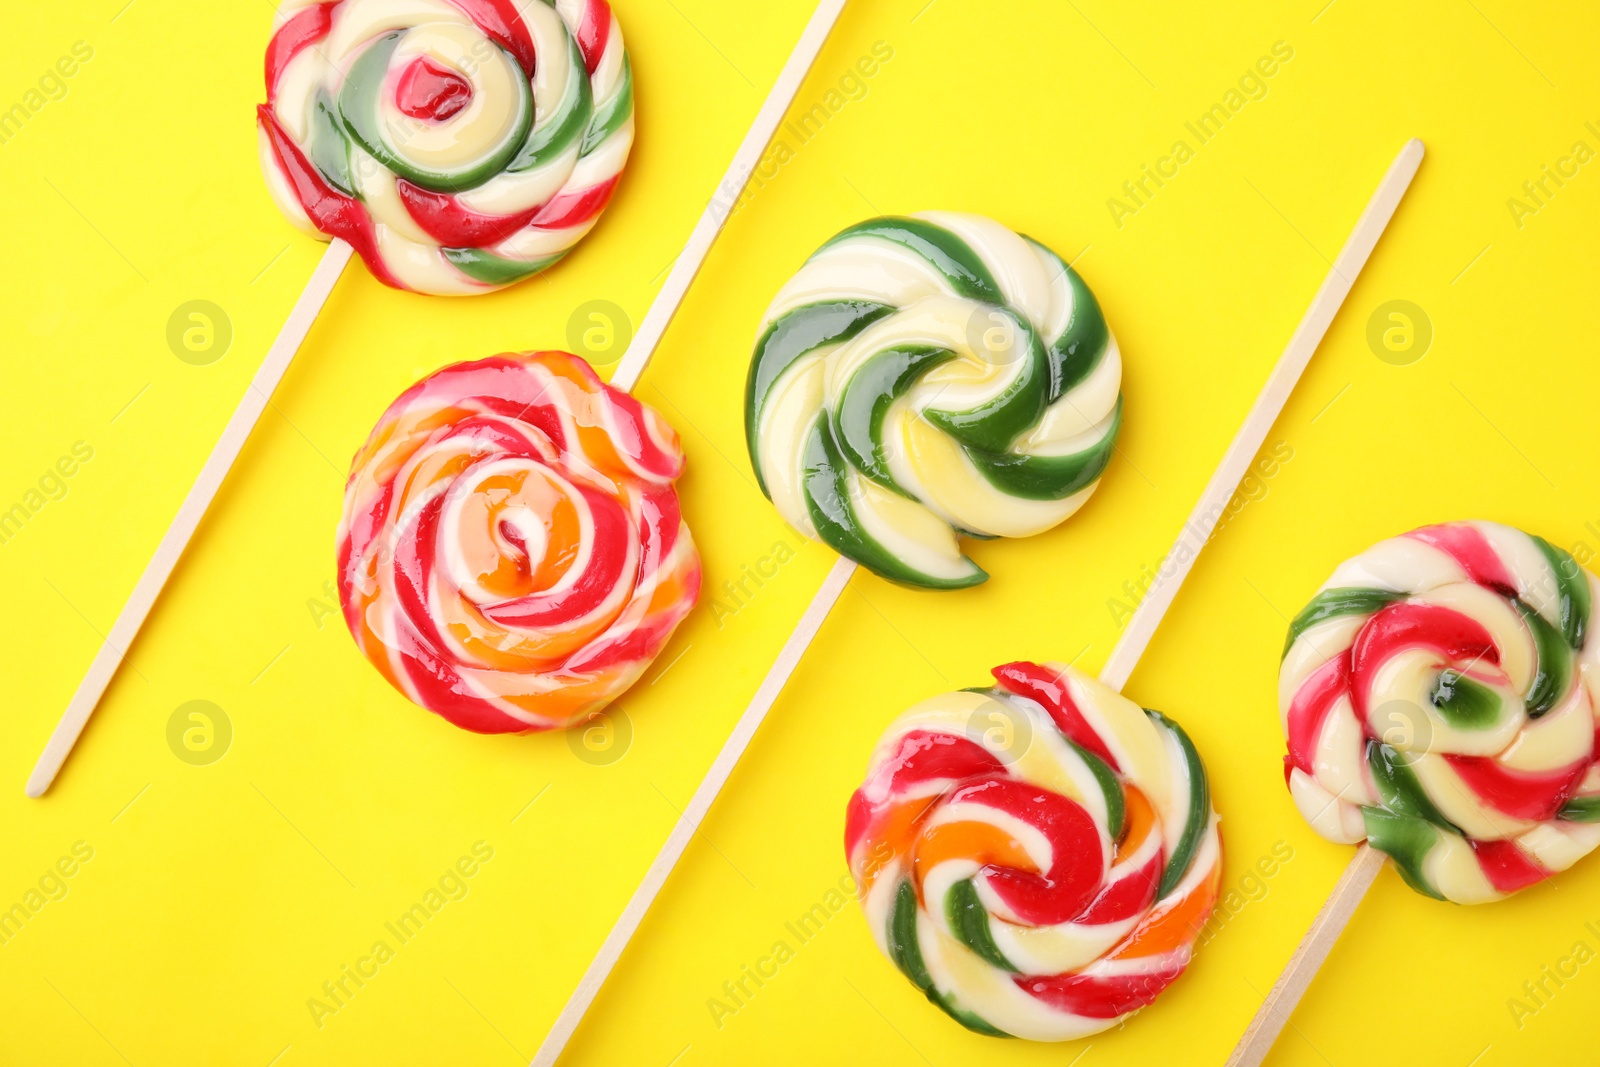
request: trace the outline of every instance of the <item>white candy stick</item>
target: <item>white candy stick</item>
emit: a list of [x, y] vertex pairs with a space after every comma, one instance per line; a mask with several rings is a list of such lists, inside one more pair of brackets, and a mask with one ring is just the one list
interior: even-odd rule
[[54, 730], [26, 785], [27, 796], [37, 798], [48, 790], [89, 719], [230, 470], [354, 252], [349, 243], [336, 239], [328, 247], [145, 569]]
[[1385, 863], [1385, 854], [1363, 843], [1336, 885], [1228, 1060], [1225, 1067], [1257, 1067], [1262, 1063], [1292, 1012]]
[[[652, 866], [536, 1053], [534, 1065], [555, 1064], [708, 809], [776, 695], [780, 691], [856, 567], [842, 558], [835, 566], [758, 691], [754, 703], [763, 705], [762, 715], [745, 714]], [[636, 385], [738, 199], [843, 10], [846, 0], [821, 0], [663, 286], [609, 383], [629, 392]]]
[[1101, 680], [1119, 690], [1123, 687], [1232, 497], [1399, 204], [1424, 156], [1424, 145], [1414, 138], [1402, 148], [1379, 184], [1296, 329], [1161, 567], [1156, 580], [1145, 594], [1101, 672]]
[[[1213, 529], [1406, 191], [1423, 155], [1423, 143], [1414, 139], [1405, 146], [1389, 169], [1312, 302], [1201, 497], [1171, 553], [1172, 573], [1147, 593], [1102, 670], [1101, 679], [1120, 691]], [[653, 862], [533, 1060], [533, 1067], [553, 1067], [623, 952], [790, 676], [857, 567], [852, 561], [840, 557], [830, 571]]]
[[613, 375], [609, 384], [624, 390], [632, 391], [735, 205], [843, 9], [846, 0], [821, 0], [738, 150], [727, 171]]
[[[1385, 855], [1364, 844], [1357, 852], [1252, 1021], [1227, 1063], [1228, 1067], [1258, 1067], [1266, 1055], [1382, 867]], [[1416, 173], [1425, 151], [1420, 140], [1411, 140], [1396, 158], [1334, 265], [1274, 374], [1275, 380], [1310, 324], [1316, 336], [1307, 343], [1312, 350], [1336, 311]], [[1138, 616], [1151, 598], [1147, 597], [1129, 625], [1128, 638], [1139, 624]], [[1312, 322], [1325, 300], [1332, 303], [1318, 325]], [[1254, 445], [1257, 449], [1267, 430], [1264, 426]]]

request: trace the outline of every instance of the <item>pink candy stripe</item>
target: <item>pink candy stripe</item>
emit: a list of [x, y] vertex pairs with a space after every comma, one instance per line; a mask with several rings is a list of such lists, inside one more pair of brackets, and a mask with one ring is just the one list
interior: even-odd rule
[[1446, 753], [1444, 758], [1476, 796], [1492, 808], [1514, 818], [1543, 822], [1552, 820], [1569, 799], [1588, 768], [1591, 758], [1587, 756], [1568, 767], [1542, 773], [1526, 773], [1505, 768], [1494, 757], [1472, 757]]
[[605, 0], [589, 0], [578, 28], [577, 41], [589, 75], [593, 75], [603, 57], [609, 38], [613, 13]]
[[1362, 629], [1351, 650], [1351, 695], [1357, 716], [1364, 724], [1368, 721], [1371, 688], [1381, 667], [1398, 653], [1411, 649], [1426, 649], [1437, 655], [1443, 663], [1464, 665], [1473, 663], [1499, 666], [1499, 652], [1486, 628], [1472, 617], [1450, 608], [1418, 602], [1400, 601], [1389, 605], [1373, 615]]
[[326, 36], [331, 26], [332, 11], [339, 0], [304, 9], [285, 22], [274, 35], [267, 48], [265, 60], [265, 76], [268, 106], [275, 103], [278, 83], [289, 62], [302, 51]]
[[1148, 973], [1108, 977], [1073, 973], [1051, 976], [1017, 976], [1012, 980], [1019, 988], [1059, 1011], [1092, 1019], [1112, 1019], [1149, 1004], [1182, 973], [1187, 960], [1187, 952], [1180, 961]]
[[514, 0], [449, 0], [452, 4], [473, 20], [486, 35], [507, 49], [517, 60], [527, 77], [532, 78], [536, 69], [536, 55], [534, 43]]
[[1102, 759], [1115, 771], [1120, 771], [1118, 764], [1105, 743], [1078, 710], [1063, 679], [1040, 665], [1025, 661], [1017, 661], [994, 668], [991, 673], [1005, 690], [1034, 701], [1044, 708], [1060, 730], [1076, 743]]
[[1306, 679], [1295, 693], [1290, 706], [1287, 725], [1289, 757], [1293, 765], [1307, 774], [1312, 774], [1316, 747], [1328, 715], [1350, 685], [1350, 650], [1346, 649], [1319, 667]]
[[1419, 528], [1404, 535], [1429, 545], [1448, 554], [1458, 562], [1473, 581], [1507, 596], [1516, 596], [1517, 584], [1499, 556], [1477, 528], [1465, 523], [1447, 523]]
[[1082, 913], [1077, 921], [1088, 924], [1104, 924], [1118, 922], [1141, 915], [1148, 910], [1156, 899], [1165, 860], [1163, 850], [1158, 848], [1146, 862], [1136, 868], [1126, 865], [1111, 872], [1112, 878]]
[[1084, 807], [1054, 791], [1008, 777], [996, 777], [963, 786], [950, 794], [945, 804], [977, 804], [1000, 811], [1029, 825], [1041, 833], [1051, 847], [1050, 869], [1040, 873], [1000, 866], [985, 867], [983, 874], [989, 886], [1024, 923], [1037, 926], [1068, 922], [1081, 917], [1104, 877], [1104, 854], [1096, 824]]
[[1511, 894], [1548, 877], [1551, 873], [1533, 861], [1511, 840], [1480, 841], [1468, 838], [1483, 873], [1492, 886], [1501, 894]]

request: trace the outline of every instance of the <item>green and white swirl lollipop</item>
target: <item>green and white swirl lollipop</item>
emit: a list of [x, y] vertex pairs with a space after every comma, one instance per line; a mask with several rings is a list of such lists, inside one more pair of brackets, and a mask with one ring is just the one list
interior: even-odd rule
[[1066, 262], [1046, 247], [982, 216], [929, 212], [910, 217], [880, 217], [851, 226], [825, 243], [778, 293], [764, 317], [746, 384], [747, 443], [761, 487], [792, 526], [889, 580], [924, 588], [959, 588], [981, 583], [988, 575], [962, 552], [958, 538], [1026, 537], [1050, 529], [1077, 511], [1094, 491], [1112, 452], [1121, 420], [1121, 362], [1117, 345], [1090, 290]]

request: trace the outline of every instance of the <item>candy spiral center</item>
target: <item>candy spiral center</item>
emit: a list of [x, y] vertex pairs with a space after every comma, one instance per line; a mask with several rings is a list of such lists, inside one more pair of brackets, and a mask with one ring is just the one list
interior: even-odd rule
[[411, 118], [433, 122], [443, 122], [457, 114], [472, 101], [473, 91], [470, 81], [460, 73], [427, 56], [418, 56], [401, 71], [395, 87], [395, 103], [401, 113]]

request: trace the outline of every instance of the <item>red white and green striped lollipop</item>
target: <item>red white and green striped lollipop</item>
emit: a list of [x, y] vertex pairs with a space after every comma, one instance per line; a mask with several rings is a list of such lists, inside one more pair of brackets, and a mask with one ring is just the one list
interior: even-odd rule
[[872, 933], [881, 951], [938, 1007], [975, 1033], [1062, 1042], [1103, 1031], [1152, 1001], [1182, 974], [1218, 897], [1223, 851], [1204, 765], [1180, 726], [1067, 665], [1017, 662], [994, 668], [995, 686], [948, 693], [923, 701], [892, 722], [875, 748], [865, 782], [848, 803], [845, 850]]
[[1600, 845], [1600, 767], [1595, 723], [1600, 699], [1600, 640], [1594, 632], [1600, 583], [1563, 550], [1534, 535], [1498, 523], [1475, 521], [1429, 525], [1383, 541], [1340, 565], [1291, 623], [1280, 670], [1279, 703], [1287, 743], [1284, 776], [1297, 807], [1318, 835], [1359, 848], [1228, 1060], [1228, 1067], [1258, 1067], [1389, 857], [1410, 887], [1437, 899], [1469, 905], [1500, 900], [1569, 868]]
[[274, 200], [289, 219], [308, 233], [352, 244], [376, 277], [390, 286], [439, 295], [469, 295], [508, 286], [558, 261], [591, 229], [612, 195], [633, 141], [632, 72], [617, 21], [605, 0], [517, 3], [512, 0], [437, 0], [403, 5], [390, 0], [292, 0], [282, 5], [266, 59], [267, 102], [258, 108], [263, 169]]
[[[491, 292], [550, 265], [587, 232], [611, 195], [632, 141], [632, 77], [620, 30], [604, 0], [285, 0], [266, 57], [269, 103], [257, 110], [268, 185], [290, 218], [332, 241], [65, 710], [28, 781], [28, 794], [37, 797], [50, 787], [331, 291], [357, 249], [378, 277], [391, 285], [433, 293], [465, 294]], [[622, 394], [637, 382], [787, 109], [841, 11], [845, 0], [822, 0], [609, 381]], [[523, 708], [536, 727], [571, 720], [567, 709]], [[626, 668], [601, 683], [593, 704], [622, 684]], [[659, 645], [647, 641], [638, 658], [647, 659]]]
[[1340, 843], [1366, 842], [1390, 856], [1409, 885], [1430, 896], [1465, 904], [1497, 900], [1564, 870], [1600, 845], [1600, 764], [1596, 763], [1596, 696], [1600, 689], [1600, 637], [1594, 633], [1600, 584], [1566, 552], [1538, 537], [1492, 522], [1453, 522], [1422, 528], [1382, 542], [1341, 565], [1291, 624], [1280, 675], [1281, 710], [1288, 742], [1284, 773], [1297, 806], [1318, 834]]

